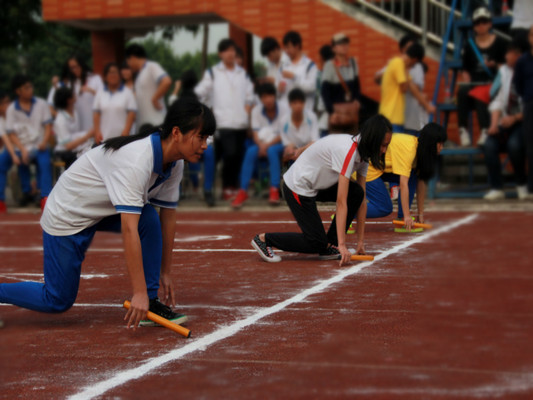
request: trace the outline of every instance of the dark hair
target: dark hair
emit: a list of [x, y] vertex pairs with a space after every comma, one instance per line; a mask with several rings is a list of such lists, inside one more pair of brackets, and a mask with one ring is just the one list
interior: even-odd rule
[[416, 42], [411, 45], [410, 45], [406, 51], [407, 56], [410, 58], [418, 60], [420, 62], [422, 61], [425, 55], [425, 51], [424, 47], [420, 44]]
[[1, 89], [0, 90], [0, 101], [4, 100], [5, 98], [9, 98], [9, 94], [5, 91]]
[[326, 62], [329, 60], [334, 58], [335, 56], [334, 52], [333, 51], [332, 46], [325, 44], [327, 45], [324, 45], [320, 48], [319, 53], [324, 62]]
[[517, 52], [522, 53], [524, 52], [523, 47], [524, 47], [520, 40], [514, 39], [508, 43], [506, 47], [506, 52], [513, 51]]
[[124, 61], [120, 64], [120, 68], [121, 70], [123, 69], [127, 69], [131, 70], [130, 66], [128, 65], [126, 61]]
[[11, 83], [11, 87], [14, 93], [15, 91], [21, 87], [29, 82], [31, 83], [31, 79], [27, 75], [21, 74], [16, 74], [12, 79]]
[[434, 176], [438, 157], [437, 148], [437, 143], [444, 143], [447, 139], [446, 130], [441, 126], [435, 123], [429, 123], [424, 126], [420, 133], [417, 150], [415, 171], [421, 180], [427, 182]]
[[111, 68], [116, 67], [120, 75], [120, 69], [121, 69], [117, 63], [115, 62], [110, 62], [105, 65], [103, 72], [103, 77], [105, 81], [105, 78], [109, 72]]
[[235, 47], [236, 53], [236, 55], [241, 58], [244, 58], [244, 53], [241, 47], [237, 46]]
[[275, 86], [271, 83], [270, 82], [266, 82], [261, 84], [257, 87], [257, 94], [260, 98], [264, 95], [271, 95], [276, 96], [276, 90]]
[[283, 40], [283, 45], [288, 45], [289, 43], [295, 46], [299, 46], [301, 49], [302, 45], [302, 39], [300, 33], [296, 31], [289, 31], [284, 35]]
[[68, 104], [68, 100], [74, 97], [73, 92], [70, 88], [66, 87], [59, 87], [55, 92], [53, 99], [54, 107], [59, 110], [63, 110], [67, 108]]
[[80, 67], [82, 71], [80, 79], [81, 80], [81, 84], [83, 87], [86, 83], [88, 74], [92, 71], [91, 70], [88, 66], [83, 58], [79, 55], [74, 55], [70, 57], [69, 57], [66, 62], [68, 70], [68, 78], [70, 81], [73, 88], [74, 84], [77, 78], [70, 70], [70, 68], [68, 64], [70, 60], [75, 60], [78, 64]]
[[357, 150], [362, 160], [369, 162], [376, 168], [382, 170], [385, 168], [385, 155], [381, 155], [381, 147], [386, 134], [392, 132], [392, 126], [389, 120], [385, 117], [381, 115], [375, 115], [367, 120], [361, 127], [360, 133], [361, 137], [359, 141]]
[[127, 59], [131, 57], [132, 56], [139, 58], [147, 58], [147, 54], [145, 49], [142, 45], [135, 43], [130, 45], [125, 49], [125, 58]]
[[291, 90], [288, 95], [288, 99], [289, 103], [291, 103], [295, 101], [299, 101], [304, 102], [306, 101], [306, 97], [304, 92], [300, 89], [299, 88], [295, 88]]
[[411, 34], [407, 34], [403, 36], [402, 36], [399, 41], [398, 44], [399, 44], [399, 48], [400, 50], [404, 47], [410, 42], [414, 42], [413, 43], [417, 42], [417, 38], [415, 37]]
[[216, 123], [215, 118], [211, 110], [206, 106], [195, 99], [190, 97], [184, 97], [175, 101], [169, 108], [162, 126], [158, 128], [150, 129], [141, 129], [138, 134], [131, 136], [122, 136], [111, 138], [104, 142], [105, 151], [110, 150], [115, 151], [128, 144], [144, 138], [157, 131], [159, 132], [162, 140], [168, 139], [174, 127], [178, 127], [183, 134], [200, 129], [199, 135], [204, 136], [210, 136], [216, 131]]
[[261, 41], [260, 48], [261, 56], [266, 57], [273, 51], [280, 48], [279, 42], [273, 37], [269, 36], [267, 36]]
[[191, 69], [188, 69], [182, 73], [180, 80], [181, 80], [181, 88], [183, 92], [193, 91], [196, 86], [198, 83], [198, 77], [195, 71]]
[[229, 48], [233, 47], [236, 52], [237, 50], [237, 46], [235, 42], [231, 39], [226, 38], [221, 40], [220, 41], [218, 45], [218, 52], [224, 52], [228, 50]]

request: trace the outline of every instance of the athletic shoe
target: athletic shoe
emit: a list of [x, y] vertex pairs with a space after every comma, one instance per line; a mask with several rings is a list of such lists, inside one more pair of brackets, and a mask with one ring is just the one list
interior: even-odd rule
[[412, 228], [410, 231], [405, 228], [395, 228], [394, 231], [396, 233], [420, 233], [424, 231], [424, 229], [422, 228]]
[[40, 202], [40, 206], [41, 212], [43, 212], [46, 204], [47, 198], [48, 197], [44, 197], [42, 198], [41, 198]]
[[231, 208], [237, 209], [241, 208], [249, 197], [246, 190], [242, 189], [240, 189], [235, 198], [231, 204]]
[[[519, 200], [524, 200], [528, 198], [528, 192], [527, 185], [519, 185], [521, 186], [517, 186], [516, 191], [517, 189], [517, 196]], [[1, 213], [1, 209], [0, 211]]]
[[214, 207], [215, 205], [215, 198], [212, 192], [210, 191], [206, 191], [204, 194], [204, 199], [208, 207]]
[[347, 231], [347, 234], [353, 234], [355, 233], [355, 229], [353, 227], [353, 223], [351, 223]]
[[482, 129], [481, 132], [481, 134], [477, 142], [477, 146], [482, 146], [485, 144], [487, 137], [488, 139], [487, 129]]
[[491, 189], [483, 198], [490, 201], [501, 200], [505, 198], [505, 194], [503, 190], [501, 190]]
[[[185, 323], [188, 319], [186, 315], [180, 314], [173, 312], [171, 308], [160, 302], [158, 298], [150, 299], [149, 307], [149, 311], [166, 319], [171, 322], [179, 325]], [[141, 320], [139, 324], [141, 326], [160, 326], [160, 325], [150, 320]]]
[[459, 128], [460, 136], [460, 145], [464, 147], [467, 147], [471, 145], [471, 139], [469, 134], [466, 128]]
[[235, 189], [231, 188], [225, 188], [224, 190], [223, 188], [223, 192], [222, 196], [223, 200], [228, 201], [232, 201], [236, 196], [237, 192]]
[[[5, 202], [4, 201], [0, 201], [0, 214], [8, 213], [7, 212], [7, 207]], [[526, 190], [526, 195], [527, 193], [527, 188]]]
[[256, 235], [251, 242], [252, 247], [256, 250], [263, 259], [268, 262], [277, 262], [281, 261], [281, 257], [275, 254], [270, 246], [267, 246], [266, 243], [259, 238], [259, 235]]
[[[324, 253], [320, 253], [319, 255], [319, 259], [322, 260], [338, 260], [342, 257], [341, 256], [340, 252], [336, 246], [329, 246], [326, 252]], [[353, 255], [357, 252], [353, 249], [349, 248], [348, 251]]]
[[279, 189], [275, 187], [271, 187], [270, 189], [269, 196], [269, 203], [272, 205], [279, 205], [280, 203], [280, 196]]
[[392, 185], [390, 189], [390, 196], [392, 201], [394, 201], [398, 200], [399, 192], [399, 185]]

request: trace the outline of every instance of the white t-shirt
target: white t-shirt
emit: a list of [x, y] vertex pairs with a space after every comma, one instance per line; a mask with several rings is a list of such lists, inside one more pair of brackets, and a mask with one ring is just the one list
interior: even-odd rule
[[[93, 127], [93, 112], [92, 108], [95, 96], [95, 94], [88, 92], [81, 92], [82, 83], [80, 79], [76, 79], [74, 86], [74, 94], [76, 97], [75, 109], [79, 116], [81, 129], [87, 131]], [[86, 81], [86, 85], [92, 89], [96, 93], [104, 86], [101, 77], [96, 74], [88, 74]]]
[[[75, 110], [72, 116], [64, 110], [59, 110], [53, 125], [57, 143], [54, 151], [65, 151], [65, 145], [72, 141], [84, 136], [87, 132], [80, 129], [79, 118]], [[90, 149], [93, 143], [93, 139], [89, 139], [75, 148], [71, 150], [76, 153], [78, 157]]]
[[298, 62], [294, 63], [288, 58], [281, 63], [280, 73], [285, 70], [294, 73], [294, 79], [281, 78], [281, 81], [286, 83], [285, 91], [281, 95], [282, 102], [288, 105], [288, 95], [291, 90], [295, 88], [300, 88], [306, 95], [306, 109], [312, 111], [314, 107], [315, 99], [317, 88], [317, 79], [318, 69], [314, 62], [303, 54]]
[[15, 133], [23, 146], [30, 152], [36, 150], [43, 139], [46, 125], [52, 123], [52, 119], [49, 106], [45, 100], [34, 97], [32, 100], [32, 105], [29, 113], [22, 109], [18, 100], [16, 100], [9, 105], [6, 114], [6, 133]]
[[283, 176], [284, 181], [288, 188], [297, 194], [306, 197], [315, 197], [319, 190], [330, 188], [338, 182], [340, 174], [350, 179], [353, 172], [357, 172], [358, 176], [366, 176], [368, 168], [368, 163], [361, 160], [361, 158], [357, 150], [357, 144], [360, 139], [360, 135], [356, 137], [354, 142], [353, 136], [348, 134], [331, 134], [319, 140], [306, 149]]
[[533, 3], [529, 0], [514, 0], [513, 9], [513, 19], [511, 25], [511, 29], [527, 29], [529, 30], [533, 23]]
[[[408, 90], [405, 94], [405, 113], [404, 126], [405, 128], [419, 131], [428, 123], [429, 118], [428, 114], [423, 107], [413, 95]], [[423, 67], [421, 63], [417, 63], [409, 70], [409, 74], [411, 77], [414, 84], [418, 87], [421, 92], [424, 90], [425, 78]]]
[[275, 118], [272, 120], [269, 119], [262, 104], [253, 108], [251, 115], [251, 127], [253, 131], [258, 132], [259, 139], [264, 143], [268, 143], [280, 136], [282, 126], [281, 122], [287, 111], [279, 102], [276, 102], [276, 107], [277, 109]]
[[175, 162], [167, 171], [163, 171], [163, 159], [160, 134], [153, 134], [148, 137], [132, 142], [115, 151], [105, 151], [103, 146], [99, 146], [86, 153], [75, 162], [59, 179], [49, 196], [41, 220], [41, 225], [44, 231], [51, 235], [66, 236], [75, 234], [97, 223], [105, 217], [119, 213], [128, 213], [141, 214], [143, 206], [149, 203], [164, 208], [176, 208], [179, 197], [179, 187], [183, 173], [183, 160]]
[[319, 133], [317, 117], [313, 112], [304, 110], [304, 117], [300, 126], [296, 127], [292, 121], [291, 115], [290, 111], [285, 114], [281, 121], [281, 137], [283, 145], [286, 146], [292, 144], [298, 148], [306, 145], [311, 142], [319, 139]]
[[[281, 66], [290, 63], [290, 59], [285, 52], [281, 52], [280, 60], [278, 64], [275, 64], [267, 60], [267, 67], [266, 76], [272, 78], [275, 80], [274, 84], [277, 91], [279, 82], [283, 79], [281, 72]], [[278, 92], [278, 98], [280, 95]]]
[[[93, 106], [93, 111], [100, 113], [100, 128], [104, 141], [110, 138], [120, 136], [126, 124], [128, 113], [132, 111], [137, 113], [137, 104], [133, 92], [123, 84], [119, 89], [114, 92], [109, 91], [106, 86], [97, 92]], [[130, 134], [134, 134], [134, 127], [132, 123]]]
[[152, 98], [156, 92], [162, 79], [169, 74], [162, 68], [160, 64], [156, 62], [147, 60], [136, 77], [134, 86], [138, 109], [137, 119], [137, 123], [140, 128], [144, 124], [150, 124], [156, 126], [160, 125], [163, 123], [166, 113], [166, 108], [163, 97], [159, 100], [163, 108], [161, 110], [157, 110], [152, 103]]

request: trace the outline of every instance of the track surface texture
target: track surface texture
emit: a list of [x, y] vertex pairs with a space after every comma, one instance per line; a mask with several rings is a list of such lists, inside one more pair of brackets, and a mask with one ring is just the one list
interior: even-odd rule
[[[123, 301], [132, 295], [119, 235], [98, 232], [85, 260], [78, 298], [74, 307], [64, 314], [47, 315], [0, 304], [0, 316], [6, 325], [0, 331], [0, 399], [142, 399], [161, 398], [222, 399], [311, 399], [315, 398], [400, 399], [533, 399], [533, 265], [532, 260], [533, 212], [433, 212], [428, 216], [435, 228], [419, 234], [396, 234], [389, 219], [370, 221], [366, 229], [366, 248], [377, 260], [340, 267], [336, 261], [320, 261], [314, 256], [279, 252], [284, 261], [274, 264], [266, 263], [251, 249], [250, 240], [258, 232], [299, 230], [287, 211], [197, 212], [179, 211], [173, 265], [173, 276], [179, 305], [175, 308], [189, 316], [190, 340], [164, 328], [125, 329]], [[42, 239], [37, 215], [15, 214], [0, 218], [0, 282], [42, 281]], [[322, 212], [323, 221], [329, 221], [329, 211]], [[355, 247], [355, 235], [349, 235], [349, 242]]]

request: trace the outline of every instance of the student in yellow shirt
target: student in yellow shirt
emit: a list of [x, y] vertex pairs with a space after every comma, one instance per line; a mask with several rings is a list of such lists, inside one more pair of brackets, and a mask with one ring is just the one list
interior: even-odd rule
[[411, 230], [413, 222], [410, 212], [410, 208], [416, 190], [418, 209], [418, 222], [424, 222], [424, 204], [427, 182], [434, 175], [438, 156], [447, 138], [446, 129], [435, 123], [428, 123], [420, 132], [419, 138], [413, 135], [396, 133], [392, 135], [392, 139], [385, 156], [385, 167], [383, 171], [370, 165], [368, 170], [366, 188], [367, 202], [367, 218], [377, 218], [384, 217], [392, 213], [392, 202], [388, 191], [384, 182], [399, 184], [400, 192], [398, 207], [398, 218], [404, 220], [406, 229]]

